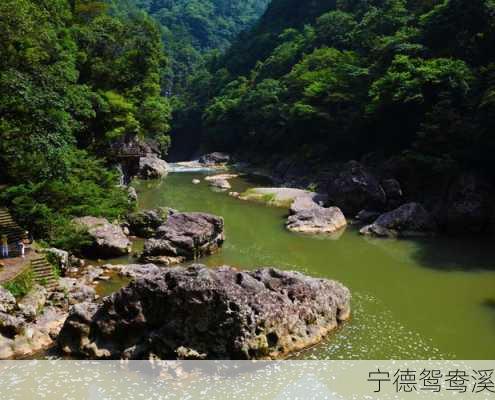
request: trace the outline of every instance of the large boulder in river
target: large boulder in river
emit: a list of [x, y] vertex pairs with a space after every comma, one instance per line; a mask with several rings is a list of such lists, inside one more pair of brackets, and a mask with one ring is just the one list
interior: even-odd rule
[[327, 188], [329, 204], [338, 207], [348, 216], [354, 216], [363, 209], [374, 210], [381, 210], [385, 207], [386, 201], [386, 196], [382, 187], [376, 177], [372, 174], [362, 165], [355, 161], [352, 161], [335, 168], [329, 175]]
[[311, 198], [305, 197], [300, 197], [294, 201], [291, 207], [291, 214], [287, 221], [286, 226], [290, 231], [302, 233], [321, 234], [334, 233], [347, 226], [346, 218], [340, 209], [335, 207], [325, 208], [314, 202]]
[[451, 233], [480, 233], [488, 228], [493, 208], [494, 193], [493, 186], [488, 182], [482, 178], [473, 174], [465, 174], [458, 178], [451, 188], [449, 192], [446, 209], [446, 228]]
[[436, 230], [436, 224], [432, 217], [424, 208], [420, 203], [410, 203], [404, 205], [397, 209], [382, 215], [372, 224], [361, 229], [361, 234], [382, 237], [407, 237], [430, 234]]
[[228, 266], [213, 270], [200, 265], [187, 268], [166, 269], [134, 282], [97, 305], [90, 302], [73, 307], [58, 338], [59, 346], [66, 354], [93, 359], [148, 359], [151, 355], [163, 359], [191, 358], [196, 359], [261, 359], [278, 358], [317, 343], [350, 316], [350, 291], [339, 283], [323, 279], [311, 278], [296, 272], [285, 272], [270, 268], [249, 272], [241, 272]]
[[223, 218], [209, 214], [203, 213], [177, 213], [170, 216], [165, 224], [159, 227], [152, 239], [146, 240], [142, 256], [142, 260], [145, 262], [169, 265], [177, 264], [187, 260], [191, 260], [206, 255], [212, 254], [218, 250], [222, 245], [225, 239], [224, 232], [224, 222]]
[[169, 216], [173, 214], [175, 211], [166, 207], [161, 207], [155, 209], [136, 212], [128, 215], [126, 219], [130, 231], [133, 235], [144, 238], [149, 238], [153, 236], [158, 228], [166, 222]]
[[230, 162], [230, 155], [229, 155], [225, 153], [217, 152], [213, 152], [215, 153], [206, 154], [200, 157], [199, 162], [202, 164], [212, 166], [221, 164], [225, 164]]
[[122, 256], [131, 252], [131, 243], [129, 239], [124, 233], [123, 229], [119, 225], [111, 224], [107, 219], [88, 216], [86, 217], [74, 219], [75, 223], [86, 228], [93, 241], [92, 245], [84, 250], [87, 256], [99, 258], [110, 258]]
[[164, 177], [168, 174], [168, 166], [167, 162], [163, 160], [154, 154], [149, 154], [144, 157], [141, 157], [139, 161], [139, 170], [138, 174], [140, 178], [145, 179], [156, 179]]

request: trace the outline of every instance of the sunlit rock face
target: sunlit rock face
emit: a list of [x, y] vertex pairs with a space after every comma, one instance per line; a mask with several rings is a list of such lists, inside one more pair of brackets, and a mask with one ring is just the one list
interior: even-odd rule
[[102, 304], [89, 303], [79, 304], [73, 308], [58, 338], [59, 346], [66, 354], [93, 359], [146, 359], [152, 356], [164, 359], [263, 359], [278, 358], [317, 343], [350, 316], [350, 291], [338, 282], [308, 277], [300, 273], [280, 271], [272, 268], [261, 269], [253, 272], [242, 272], [231, 267], [209, 269], [200, 264], [187, 268], [162, 269], [132, 283], [127, 287], [104, 300]]

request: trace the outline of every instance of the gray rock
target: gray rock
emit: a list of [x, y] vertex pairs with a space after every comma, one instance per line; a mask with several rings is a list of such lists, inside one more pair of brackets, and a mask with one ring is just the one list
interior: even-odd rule
[[131, 249], [131, 243], [128, 237], [124, 234], [123, 230], [120, 226], [110, 223], [107, 219], [93, 217], [87, 216], [89, 217], [78, 218], [74, 220], [74, 222], [86, 228], [89, 234], [93, 239], [92, 247], [85, 249], [86, 255], [90, 257], [103, 258], [110, 258], [122, 256], [130, 253]]
[[43, 249], [42, 252], [48, 255], [49, 259], [55, 264], [59, 267], [63, 275], [71, 267], [70, 262], [70, 257], [68, 252], [66, 251], [54, 248], [50, 248], [46, 249]]
[[222, 190], [229, 190], [232, 188], [231, 185], [228, 180], [224, 179], [218, 179], [214, 180], [210, 180], [209, 182], [209, 186]]
[[208, 165], [212, 165], [225, 164], [230, 162], [230, 155], [229, 155], [225, 153], [218, 152], [214, 152], [214, 153], [207, 154], [200, 157], [199, 162], [202, 164]]
[[18, 334], [22, 333], [26, 325], [25, 320], [16, 316], [0, 312], [0, 334], [10, 338], [14, 338]]
[[223, 218], [209, 214], [201, 213], [175, 213], [169, 217], [166, 223], [158, 228], [154, 238], [145, 241], [144, 250], [141, 258], [144, 262], [168, 265], [172, 265], [216, 252], [222, 245], [225, 239], [224, 232], [224, 222]]
[[430, 234], [436, 231], [437, 227], [435, 222], [429, 213], [419, 203], [409, 203], [397, 209], [382, 215], [372, 224], [365, 227], [359, 232], [364, 235], [369, 235], [381, 237], [406, 237]]
[[[68, 309], [69, 306], [89, 301], [94, 301], [96, 296], [95, 289], [82, 282], [79, 280], [71, 278], [63, 278], [59, 280], [59, 285], [60, 289], [58, 294], [52, 295], [51, 299], [53, 303], [64, 309]], [[62, 296], [57, 295], [62, 293]]]
[[381, 214], [380, 212], [364, 210], [361, 210], [356, 217], [356, 220], [363, 224], [370, 224], [374, 222]]
[[345, 217], [340, 209], [335, 207], [325, 208], [318, 205], [311, 199], [307, 197], [300, 197], [295, 200], [290, 209], [292, 214], [288, 219], [286, 225], [287, 229], [294, 232], [305, 233], [318, 234], [335, 233], [348, 225]]
[[73, 307], [58, 338], [59, 347], [68, 355], [94, 359], [146, 359], [153, 355], [161, 359], [194, 358], [221, 359], [265, 359], [282, 357], [292, 352], [317, 343], [350, 316], [350, 291], [337, 282], [309, 277], [299, 273], [281, 271], [271, 268], [250, 272], [241, 272], [228, 266], [213, 270], [197, 265], [189, 268], [172, 268], [133, 282], [98, 305], [87, 303]]
[[12, 358], [14, 355], [14, 341], [1, 335], [0, 336], [0, 360], [4, 360]]
[[168, 165], [165, 160], [160, 159], [157, 155], [153, 154], [149, 154], [146, 156], [140, 158], [139, 163], [139, 177], [143, 179], [156, 179], [164, 177], [168, 174]]
[[488, 229], [493, 208], [494, 192], [492, 185], [481, 177], [471, 174], [463, 174], [452, 186], [449, 193], [446, 208], [446, 225], [448, 232], [457, 234], [462, 233], [481, 233]]
[[35, 320], [37, 316], [41, 313], [45, 305], [47, 298], [47, 292], [45, 288], [39, 285], [35, 285], [28, 294], [21, 299], [18, 303], [18, 307], [22, 315], [27, 321], [31, 321]]
[[403, 199], [404, 195], [400, 183], [395, 179], [386, 179], [381, 182], [382, 187], [385, 193], [387, 202], [387, 207], [396, 208], [400, 206], [400, 205], [404, 203]]
[[136, 203], [138, 200], [138, 196], [137, 192], [135, 188], [131, 186], [129, 186], [127, 190], [128, 192], [128, 198], [130, 203]]
[[3, 313], [7, 313], [9, 314], [13, 312], [16, 308], [16, 301], [15, 297], [11, 294], [11, 292], [1, 286], [0, 287], [0, 312]]
[[126, 265], [121, 269], [120, 274], [125, 277], [128, 277], [134, 279], [138, 279], [151, 274], [160, 272], [160, 267], [153, 264], [135, 264], [133, 265]]
[[131, 234], [144, 238], [149, 238], [153, 236], [158, 228], [166, 222], [169, 216], [177, 211], [164, 207], [151, 210], [147, 210], [134, 213], [127, 216], [127, 221]]
[[386, 196], [382, 187], [374, 175], [369, 172], [366, 168], [356, 161], [352, 161], [335, 168], [329, 175], [327, 188], [329, 204], [338, 207], [348, 216], [354, 216], [363, 209], [383, 210], [386, 203]]

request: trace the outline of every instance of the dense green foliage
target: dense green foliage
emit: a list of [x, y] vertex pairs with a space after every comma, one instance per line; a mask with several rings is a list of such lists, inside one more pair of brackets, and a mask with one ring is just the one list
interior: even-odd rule
[[30, 267], [28, 269], [20, 274], [12, 280], [4, 284], [3, 283], [3, 287], [9, 291], [15, 298], [19, 299], [23, 297], [28, 294], [34, 285], [34, 275]]
[[471, 166], [487, 167], [495, 144], [493, 133], [495, 86], [495, 2], [491, 0], [348, 0], [305, 2], [303, 6], [292, 0], [273, 0], [266, 14], [252, 31], [242, 36], [223, 58], [211, 60], [208, 70], [200, 71], [190, 79], [189, 118], [201, 116], [210, 148], [259, 155], [261, 160], [268, 155], [297, 155], [304, 158], [331, 159], [358, 157], [370, 151], [378, 151], [387, 155], [408, 151], [426, 159], [452, 161]]
[[166, 0], [109, 0], [114, 6], [117, 11], [127, 11], [136, 8], [146, 11], [150, 15], [161, 25], [163, 41], [171, 62], [167, 71], [168, 84], [167, 91], [180, 94], [184, 83], [188, 76], [202, 63], [204, 54], [212, 50], [225, 50], [238, 34], [254, 24], [264, 10], [270, 0], [178, 0], [174, 1]]
[[114, 141], [130, 136], [147, 136], [162, 143], [167, 143], [171, 110], [168, 100], [161, 95], [161, 73], [165, 61], [158, 27], [150, 18], [141, 13], [130, 14], [125, 17], [110, 16], [104, 3], [88, 0], [6, 0], [0, 3], [0, 90], [4, 95], [0, 98], [0, 167], [3, 174], [2, 179], [10, 184], [9, 190], [2, 194], [2, 200], [11, 206], [17, 218], [38, 236], [52, 241], [68, 232], [70, 217], [92, 215], [116, 218], [128, 209], [129, 205], [125, 191], [117, 187], [118, 175], [107, 170], [108, 165], [98, 160], [94, 156], [105, 156]]

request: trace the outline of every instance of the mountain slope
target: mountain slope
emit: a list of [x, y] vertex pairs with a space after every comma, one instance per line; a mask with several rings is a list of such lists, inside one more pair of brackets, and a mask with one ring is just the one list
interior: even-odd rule
[[129, 10], [136, 8], [146, 11], [150, 15], [160, 24], [163, 30], [163, 39], [166, 50], [172, 61], [168, 73], [172, 90], [178, 91], [187, 77], [201, 61], [204, 53], [211, 50], [224, 50], [239, 33], [248, 28], [256, 21], [263, 12], [269, 0], [179, 0], [175, 1], [167, 0], [113, 0], [114, 7], [121, 10]]

